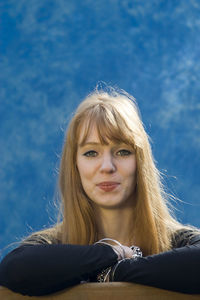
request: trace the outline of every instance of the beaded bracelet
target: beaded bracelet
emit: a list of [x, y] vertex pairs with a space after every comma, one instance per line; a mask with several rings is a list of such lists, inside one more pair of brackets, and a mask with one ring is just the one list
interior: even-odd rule
[[132, 258], [142, 257], [142, 252], [139, 247], [133, 245], [130, 247], [133, 251], [133, 255]]

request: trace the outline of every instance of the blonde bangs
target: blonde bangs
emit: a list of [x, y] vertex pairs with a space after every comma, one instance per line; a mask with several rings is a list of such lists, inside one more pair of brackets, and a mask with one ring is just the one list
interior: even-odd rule
[[104, 105], [99, 104], [85, 112], [85, 114], [79, 124], [77, 132], [77, 140], [80, 135], [80, 131], [84, 128], [84, 132], [82, 136], [81, 145], [84, 145], [90, 133], [92, 128], [96, 127], [98, 134], [99, 139], [101, 143], [107, 145], [110, 141], [114, 142], [118, 144], [124, 143], [129, 145], [135, 149], [135, 143], [132, 131], [128, 127], [126, 123], [118, 111], [112, 109], [112, 113], [109, 107], [108, 108]]

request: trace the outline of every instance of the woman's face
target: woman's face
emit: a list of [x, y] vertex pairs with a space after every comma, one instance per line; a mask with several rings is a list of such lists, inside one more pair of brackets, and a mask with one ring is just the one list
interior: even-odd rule
[[136, 159], [134, 151], [131, 146], [124, 144], [117, 144], [110, 141], [108, 145], [101, 145], [95, 125], [90, 131], [84, 145], [81, 145], [84, 129], [81, 130], [78, 142], [77, 157], [77, 166], [80, 176], [83, 188], [88, 197], [98, 206], [104, 208], [111, 208], [124, 207], [128, 205], [133, 205], [133, 198], [136, 182]]

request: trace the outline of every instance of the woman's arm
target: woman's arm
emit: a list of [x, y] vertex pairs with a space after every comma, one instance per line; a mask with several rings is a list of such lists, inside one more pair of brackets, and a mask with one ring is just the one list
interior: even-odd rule
[[115, 270], [113, 281], [120, 281], [133, 282], [169, 290], [185, 293], [200, 293], [200, 235], [192, 236], [188, 232], [188, 238], [181, 239], [177, 239], [180, 248], [175, 248], [169, 251], [154, 255], [139, 258], [136, 260], [131, 259], [122, 261]]
[[29, 295], [43, 295], [52, 293], [87, 280], [88, 278], [97, 274], [103, 269], [115, 264], [118, 258], [117, 255], [110, 246], [97, 244], [98, 245], [79, 246], [81, 245], [45, 244], [39, 244], [37, 245], [23, 245], [10, 252], [2, 261], [0, 265], [0, 284], [16, 292]]

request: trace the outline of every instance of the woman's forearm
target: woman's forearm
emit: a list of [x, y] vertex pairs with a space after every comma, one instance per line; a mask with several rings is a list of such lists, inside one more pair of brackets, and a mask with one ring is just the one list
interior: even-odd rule
[[46, 244], [44, 245], [31, 245], [22, 246], [14, 250], [4, 258], [0, 265], [0, 285], [5, 286], [14, 291], [30, 295], [42, 295], [58, 291], [59, 290], [79, 283], [84, 280], [87, 280], [89, 277], [103, 269], [116, 263], [117, 261], [117, 255], [110, 246], [102, 245], [91, 245], [87, 246], [55, 244], [51, 245]]
[[120, 263], [118, 267], [116, 268], [113, 281], [120, 281], [133, 282], [137, 283], [156, 287], [185, 293], [200, 293], [200, 245], [190, 245], [155, 255], [144, 257], [139, 258], [136, 260], [126, 260]]

